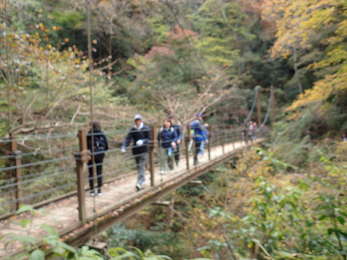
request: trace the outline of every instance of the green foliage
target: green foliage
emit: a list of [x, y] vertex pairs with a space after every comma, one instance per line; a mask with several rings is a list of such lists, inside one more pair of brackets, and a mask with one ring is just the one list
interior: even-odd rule
[[203, 4], [193, 18], [195, 25], [202, 34], [201, 40], [197, 44], [198, 48], [200, 49], [210, 62], [226, 67], [229, 67], [235, 65], [235, 61], [239, 56], [239, 51], [237, 48], [241, 45], [242, 40], [253, 38], [252, 36], [246, 27], [242, 26], [245, 18], [244, 14], [240, 9], [239, 5], [235, 3], [230, 3], [217, 0], [209, 0]]
[[280, 160], [295, 166], [304, 166], [308, 158], [312, 153], [307, 152], [312, 150], [311, 138], [316, 136], [312, 136], [313, 130], [320, 126], [323, 122], [317, 122], [313, 112], [308, 111], [301, 120], [289, 121], [280, 121], [274, 125], [274, 130], [272, 133], [272, 141], [271, 145], [272, 149], [272, 153]]
[[126, 247], [129, 245], [136, 247], [144, 251], [151, 249], [155, 249], [155, 247], [159, 244], [163, 246], [171, 243], [173, 239], [173, 235], [169, 233], [152, 231], [142, 230], [132, 230], [128, 229], [122, 225], [116, 225], [110, 229], [108, 233], [108, 237], [110, 238], [109, 245], [112, 247], [118, 246], [119, 247]]
[[166, 23], [165, 18], [166, 17], [160, 16], [159, 15], [157, 16], [149, 17], [148, 19], [151, 29], [152, 27], [153, 33], [153, 43], [158, 44], [163, 44], [167, 39], [170, 29], [169, 25]]
[[[46, 259], [48, 256], [52, 258], [56, 257], [64, 259], [77, 260], [99, 260], [106, 259], [100, 253], [85, 246], [79, 249], [76, 249], [68, 245], [60, 240], [59, 233], [51, 226], [45, 224], [40, 227], [46, 233], [41, 239], [28, 235], [9, 234], [2, 239], [8, 244], [14, 241], [21, 243], [24, 246], [25, 252], [16, 255], [16, 259], [22, 259], [37, 260]], [[128, 250], [118, 247], [108, 249], [107, 256], [113, 260], [121, 259], [136, 260], [170, 260], [171, 258], [167, 256], [154, 254], [148, 249], [143, 252], [139, 249], [135, 248]], [[29, 206], [22, 206], [18, 212], [29, 212], [34, 213], [34, 210]], [[30, 220], [28, 224], [30, 225]]]
[[110, 254], [112, 260], [118, 260], [122, 259], [133, 260], [170, 260], [171, 258], [167, 256], [153, 254], [150, 250], [143, 252], [141, 250], [134, 248], [133, 251], [128, 251], [124, 249], [120, 248], [114, 248], [110, 250], [109, 251], [109, 256]]

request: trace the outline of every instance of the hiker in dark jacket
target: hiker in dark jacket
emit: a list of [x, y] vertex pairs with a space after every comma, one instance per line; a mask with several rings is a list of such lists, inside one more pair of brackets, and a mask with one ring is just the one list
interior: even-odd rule
[[177, 136], [175, 129], [173, 128], [170, 120], [165, 120], [163, 125], [159, 132], [157, 137], [159, 145], [161, 149], [160, 158], [160, 173], [163, 174], [163, 173], [168, 171], [168, 168], [173, 171], [174, 166], [173, 162], [174, 158], [174, 152], [176, 148]]
[[126, 152], [126, 148], [132, 143], [132, 152], [134, 156], [138, 173], [137, 183], [136, 186], [136, 190], [138, 191], [142, 189], [145, 182], [145, 169], [148, 159], [149, 145], [151, 141], [151, 132], [148, 126], [144, 125], [143, 120], [141, 115], [135, 115], [134, 120], [135, 124], [129, 131], [122, 145], [121, 150], [122, 152]]
[[195, 144], [194, 159], [194, 165], [198, 165], [198, 157], [203, 155], [204, 153], [205, 145], [208, 141], [208, 132], [202, 122], [202, 115], [203, 114], [200, 113], [196, 114], [196, 118], [190, 125], [191, 130], [192, 134], [192, 138]]
[[169, 119], [176, 133], [176, 149], [174, 151], [174, 158], [177, 166], [179, 165], [180, 157], [180, 145], [182, 141], [183, 137], [181, 126], [177, 124], [175, 124], [175, 119], [172, 115]]
[[[101, 188], [103, 184], [102, 174], [102, 170], [103, 162], [105, 156], [105, 152], [109, 149], [108, 144], [107, 138], [101, 129], [100, 123], [96, 121], [91, 122], [91, 127], [87, 135], [87, 147], [91, 154], [91, 158], [88, 162], [89, 180], [90, 192], [92, 196], [101, 195]], [[94, 190], [94, 183], [95, 175], [94, 171], [96, 170], [97, 190]]]

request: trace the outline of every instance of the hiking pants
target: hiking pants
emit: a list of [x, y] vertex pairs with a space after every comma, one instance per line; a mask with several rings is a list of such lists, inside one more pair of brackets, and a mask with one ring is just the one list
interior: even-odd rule
[[[96, 154], [98, 155], [94, 155], [92, 159], [88, 161], [89, 181], [90, 190], [93, 191], [94, 191], [94, 180], [96, 177], [97, 181], [97, 185], [98, 191], [102, 192], [101, 191], [101, 188], [103, 184], [102, 171], [103, 162], [105, 154]], [[96, 170], [96, 175], [95, 177], [94, 171], [94, 167]], [[93, 161], [94, 158], [94, 163]]]
[[145, 182], [145, 169], [147, 164], [148, 158], [148, 152], [134, 155], [135, 159], [138, 176], [137, 179], [137, 184], [141, 185], [142, 186]]
[[174, 166], [173, 162], [174, 158], [174, 153], [173, 148], [169, 147], [171, 148], [160, 148], [160, 171], [162, 172], [166, 172], [170, 169], [171, 170], [173, 170]]
[[174, 158], [177, 166], [178, 166], [180, 159], [180, 144], [177, 144], [176, 142], [176, 148], [174, 152]]
[[204, 151], [205, 142], [203, 141], [195, 141], [195, 145], [194, 158], [194, 165], [197, 165], [198, 163], [198, 157], [199, 155], [203, 155]]

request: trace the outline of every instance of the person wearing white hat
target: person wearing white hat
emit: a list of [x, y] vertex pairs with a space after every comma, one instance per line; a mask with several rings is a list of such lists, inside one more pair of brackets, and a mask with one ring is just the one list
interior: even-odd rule
[[142, 189], [145, 182], [145, 170], [148, 159], [149, 145], [151, 141], [151, 132], [149, 127], [143, 123], [143, 119], [141, 115], [137, 114], [134, 118], [134, 126], [130, 128], [126, 137], [122, 145], [121, 150], [124, 154], [128, 146], [132, 143], [132, 152], [134, 156], [136, 164], [138, 175], [136, 186], [136, 190], [138, 191]]

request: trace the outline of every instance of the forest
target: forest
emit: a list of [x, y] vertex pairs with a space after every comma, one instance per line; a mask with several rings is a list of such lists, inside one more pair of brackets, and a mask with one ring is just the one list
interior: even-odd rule
[[[118, 145], [131, 125], [135, 114], [141, 114], [147, 124], [160, 126], [165, 118], [173, 115], [181, 126], [186, 126], [197, 113], [202, 113], [206, 122], [215, 129], [238, 129], [253, 121], [267, 130], [265, 141], [246, 150], [199, 178], [202, 185], [189, 188], [184, 186], [171, 193], [166, 199], [175, 202], [173, 207], [149, 206], [97, 236], [96, 240], [107, 244], [107, 250], [99, 251], [89, 247], [73, 248], [61, 242], [56, 231], [47, 228], [51, 238], [43, 241], [51, 248], [33, 245], [30, 241], [21, 241], [29, 249], [17, 259], [140, 259], [149, 260], [153, 259], [275, 260], [290, 259], [347, 260], [347, 0], [54, 0], [0, 0], [0, 214], [8, 212], [5, 204], [10, 191], [1, 187], [8, 185], [8, 177], [2, 169], [8, 168], [6, 138], [18, 138], [18, 146], [29, 154], [23, 161], [37, 162], [50, 159], [55, 149], [62, 149], [61, 156], [71, 155], [71, 149], [78, 147], [76, 133], [97, 118], [106, 133], [113, 133], [109, 143], [120, 153]], [[42, 189], [52, 189], [58, 182], [66, 187], [63, 192], [71, 192], [71, 175], [58, 180], [47, 176], [24, 187], [34, 193]], [[121, 170], [132, 168], [117, 155], [116, 160]], [[43, 166], [35, 166], [22, 172], [29, 179], [32, 171], [43, 170]], [[75, 140], [58, 143], [53, 137], [66, 135]], [[67, 166], [59, 162], [44, 171]], [[61, 195], [58, 190], [39, 199], [50, 199], [49, 195]]]

